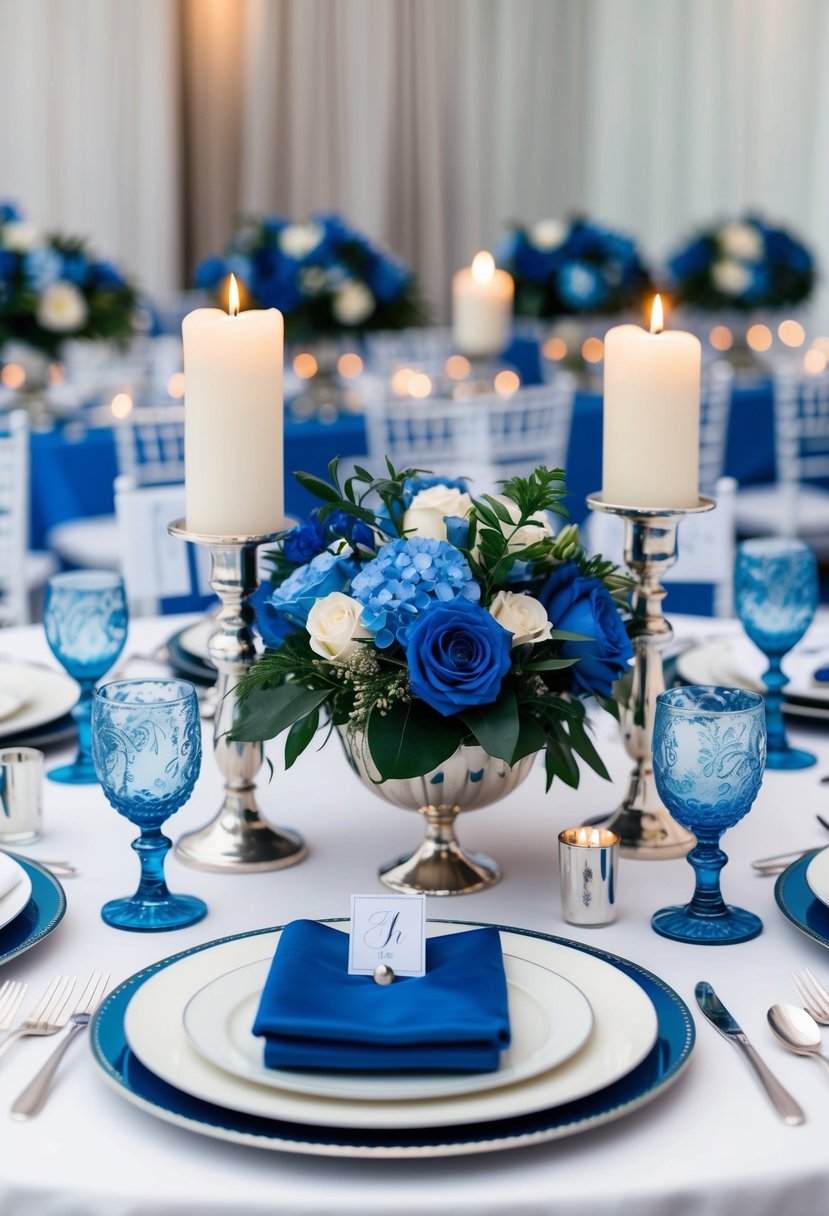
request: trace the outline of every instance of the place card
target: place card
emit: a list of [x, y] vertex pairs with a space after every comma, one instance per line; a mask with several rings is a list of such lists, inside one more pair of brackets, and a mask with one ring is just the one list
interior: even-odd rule
[[392, 969], [396, 976], [423, 976], [425, 972], [425, 895], [372, 894], [368, 895], [351, 895], [351, 925], [348, 970], [350, 974], [372, 975], [379, 965], [384, 964]]

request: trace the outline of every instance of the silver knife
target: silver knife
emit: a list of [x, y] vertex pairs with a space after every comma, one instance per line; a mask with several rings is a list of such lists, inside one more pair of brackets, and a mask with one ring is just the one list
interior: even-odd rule
[[773, 1106], [784, 1122], [790, 1125], [802, 1124], [805, 1120], [805, 1115], [801, 1107], [771, 1072], [756, 1051], [741, 1028], [720, 1000], [709, 982], [701, 981], [696, 984], [695, 993], [698, 1006], [712, 1026], [725, 1038], [741, 1050]]

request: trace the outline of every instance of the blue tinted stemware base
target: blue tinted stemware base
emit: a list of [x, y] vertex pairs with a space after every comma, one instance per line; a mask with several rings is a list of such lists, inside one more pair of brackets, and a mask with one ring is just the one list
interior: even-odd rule
[[195, 896], [171, 894], [157, 901], [136, 896], [109, 901], [101, 909], [102, 919], [112, 927], [135, 932], [155, 932], [179, 929], [196, 923], [205, 917], [208, 907], [202, 900]]
[[768, 749], [766, 757], [766, 768], [777, 770], [796, 770], [811, 767], [816, 763], [816, 757], [813, 753], [803, 750], [786, 746], [782, 749]]
[[692, 911], [690, 904], [663, 908], [654, 914], [651, 921], [652, 927], [658, 934], [673, 940], [703, 945], [729, 945], [750, 940], [762, 933], [763, 925], [761, 919], [750, 911], [727, 905], [723, 913], [713, 916], [702, 916]]
[[64, 784], [98, 784], [98, 778], [91, 758], [78, 757], [74, 762], [48, 770], [46, 775], [49, 780]]

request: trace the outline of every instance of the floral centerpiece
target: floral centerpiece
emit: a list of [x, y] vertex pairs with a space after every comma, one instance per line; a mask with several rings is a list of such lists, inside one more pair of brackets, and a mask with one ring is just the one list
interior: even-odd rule
[[757, 215], [750, 214], [702, 229], [674, 251], [667, 263], [671, 286], [679, 303], [706, 312], [732, 309], [747, 312], [763, 309], [774, 310], [802, 303], [809, 298], [815, 283], [814, 259], [808, 249], [786, 229], [769, 224]]
[[528, 227], [516, 225], [497, 250], [498, 264], [510, 272], [515, 282], [515, 311], [517, 315], [538, 318], [555, 318], [565, 316], [609, 316], [628, 311], [641, 311], [646, 298], [653, 290], [649, 272], [632, 238], [581, 217], [566, 221], [544, 219]]
[[267, 739], [287, 730], [285, 753], [288, 767], [311, 743], [324, 720], [339, 731], [355, 769], [382, 797], [432, 816], [429, 844], [432, 881], [385, 877], [390, 886], [446, 893], [475, 886], [434, 885], [435, 852], [438, 843], [466, 862], [450, 829], [456, 811], [497, 799], [525, 777], [537, 752], [544, 752], [548, 789], [555, 777], [574, 787], [579, 783], [578, 756], [603, 777], [607, 774], [587, 730], [585, 701], [592, 697], [613, 709], [612, 687], [633, 653], [622, 619], [628, 584], [613, 565], [585, 552], [572, 525], [554, 535], [548, 515], [566, 516], [564, 473], [540, 467], [530, 477], [505, 481], [500, 494], [471, 497], [466, 484], [389, 468], [379, 479], [361, 467], [341, 485], [335, 460], [326, 480], [300, 473], [298, 480], [324, 503], [309, 521], [286, 533], [273, 557], [273, 582], [260, 606], [260, 623], [269, 646], [242, 685], [240, 713], [232, 734], [239, 739]]
[[14, 205], [3, 202], [0, 206], [0, 345], [12, 341], [21, 342], [54, 359], [64, 339], [122, 339], [132, 334], [137, 298], [135, 289], [110, 262], [97, 259], [82, 239], [46, 233], [34, 224], [23, 219]]
[[307, 223], [293, 223], [277, 215], [245, 218], [232, 236], [223, 255], [206, 258], [196, 272], [197, 287], [216, 292], [232, 272], [257, 307], [275, 307], [283, 313], [287, 340], [291, 342], [347, 334], [359, 334], [362, 330], [402, 328], [420, 323], [425, 317], [414, 273], [402, 262], [378, 246], [335, 214], [318, 213]]

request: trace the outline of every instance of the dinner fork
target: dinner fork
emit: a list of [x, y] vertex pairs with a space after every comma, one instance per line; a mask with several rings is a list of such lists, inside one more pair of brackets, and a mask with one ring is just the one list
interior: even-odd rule
[[815, 1021], [823, 1025], [829, 1025], [829, 992], [808, 968], [791, 971], [792, 981], [805, 1010], [813, 1017]]
[[92, 974], [70, 1018], [70, 1030], [29, 1084], [19, 1095], [11, 1109], [12, 1117], [20, 1122], [35, 1116], [42, 1108], [48, 1095], [50, 1085], [62, 1059], [72, 1041], [88, 1024], [93, 1013], [103, 998], [108, 986], [110, 974], [97, 972]]
[[21, 982], [5, 981], [0, 988], [0, 1030], [8, 1030], [27, 991], [28, 985]]
[[0, 1056], [4, 1055], [10, 1045], [18, 1039], [30, 1035], [44, 1036], [56, 1033], [65, 1026], [68, 1019], [71, 994], [75, 984], [75, 978], [57, 975], [48, 987], [40, 1001], [21, 1024], [7, 1035], [0, 1043]]

